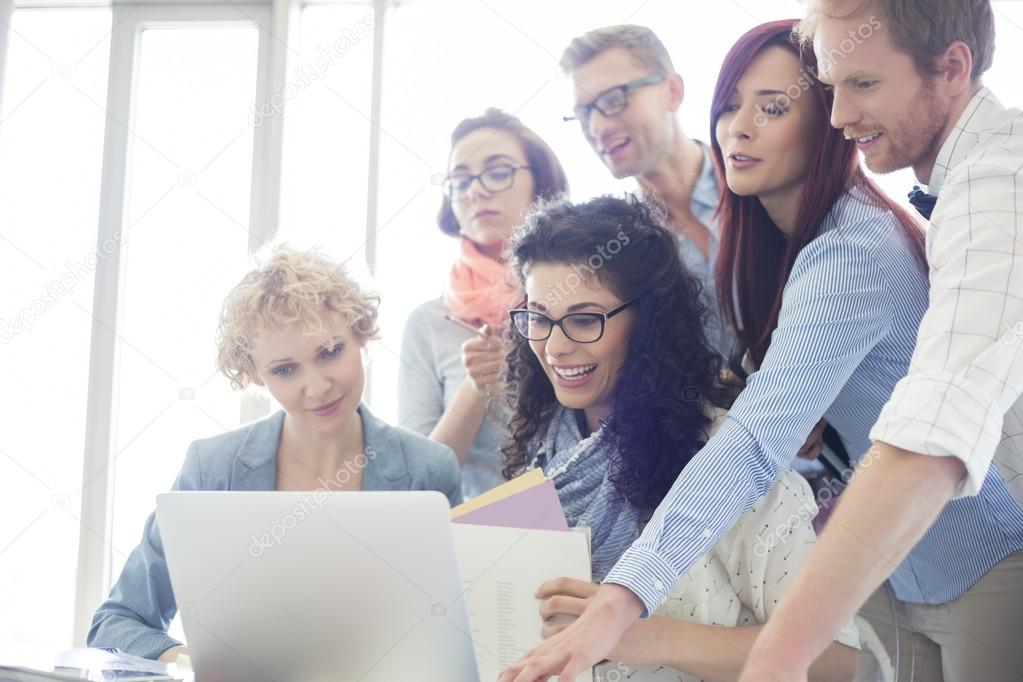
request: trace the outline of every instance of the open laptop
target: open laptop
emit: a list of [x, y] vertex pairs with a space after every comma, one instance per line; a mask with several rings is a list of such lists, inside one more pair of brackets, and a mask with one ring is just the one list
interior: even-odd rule
[[243, 681], [306, 682], [336, 681], [353, 682], [459, 682], [479, 679], [460, 575], [453, 542], [447, 498], [437, 492], [173, 492], [157, 496], [157, 517], [174, 592], [197, 682]]

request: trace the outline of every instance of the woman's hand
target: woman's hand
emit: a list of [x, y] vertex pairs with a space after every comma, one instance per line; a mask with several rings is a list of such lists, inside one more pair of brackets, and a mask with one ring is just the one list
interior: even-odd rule
[[484, 325], [482, 330], [483, 336], [474, 336], [462, 344], [462, 360], [473, 386], [481, 396], [489, 397], [496, 386], [500, 384], [505, 363], [505, 351], [496, 331], [488, 325]]
[[626, 630], [643, 612], [643, 604], [635, 594], [623, 586], [605, 583], [587, 601], [586, 611], [566, 628], [530, 651], [502, 673], [499, 682], [527, 682], [548, 681], [553, 675], [565, 680], [572, 680], [606, 658]]
[[828, 425], [827, 420], [821, 419], [810, 433], [806, 441], [796, 455], [800, 458], [810, 460], [816, 459], [821, 454], [823, 447], [823, 434]]
[[[674, 625], [683, 626], [682, 622], [655, 615], [647, 619], [634, 622], [607, 655], [609, 660], [622, 662], [631, 666], [665, 665], [670, 663], [660, 656], [661, 646], [668, 630]], [[598, 584], [567, 578], [560, 578], [543, 583], [537, 592], [537, 597], [544, 599], [539, 612], [546, 623], [554, 618], [568, 616], [573, 621], [580, 615], [600, 588]], [[571, 622], [560, 622], [546, 625], [541, 632], [546, 640], [570, 626]]]
[[167, 662], [171, 663], [175, 662], [178, 656], [182, 654], [187, 655], [187, 648], [181, 644], [170, 648], [162, 653], [157, 660], [161, 662]]

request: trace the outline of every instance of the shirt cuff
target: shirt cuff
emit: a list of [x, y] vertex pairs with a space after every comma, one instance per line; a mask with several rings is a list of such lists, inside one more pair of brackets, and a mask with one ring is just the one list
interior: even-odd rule
[[166, 651], [173, 647], [181, 645], [179, 641], [162, 632], [155, 630], [147, 630], [121, 649], [125, 653], [147, 659], [155, 660]]
[[982, 487], [1001, 437], [1004, 416], [991, 401], [991, 396], [961, 376], [935, 372], [912, 373], [899, 382], [870, 433], [870, 441], [880, 441], [907, 451], [934, 456], [955, 457], [964, 463], [967, 473], [958, 486], [954, 497], [977, 495]]
[[634, 546], [625, 552], [603, 581], [607, 583], [612, 583], [625, 587], [637, 595], [644, 604], [644, 611], [640, 618], [648, 618], [664, 601], [670, 593], [680, 577], [674, 567], [665, 559], [655, 552]]

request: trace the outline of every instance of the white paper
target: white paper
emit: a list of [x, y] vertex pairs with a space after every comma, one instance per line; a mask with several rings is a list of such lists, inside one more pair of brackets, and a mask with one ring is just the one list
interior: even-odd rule
[[[466, 600], [481, 682], [493, 682], [505, 668], [541, 642], [543, 623], [539, 613], [541, 601], [533, 595], [543, 582], [560, 577], [569, 577], [587, 581], [591, 579], [590, 560], [586, 534], [582, 533], [452, 524], [454, 539], [466, 592]], [[575, 682], [592, 682], [592, 672], [578, 677]]]
[[93, 648], [78, 648], [64, 651], [58, 654], [54, 666], [58, 668], [62, 667], [93, 671], [125, 671], [149, 673], [155, 675], [171, 676], [167, 663], [142, 658], [119, 652], [111, 652], [105, 649]]

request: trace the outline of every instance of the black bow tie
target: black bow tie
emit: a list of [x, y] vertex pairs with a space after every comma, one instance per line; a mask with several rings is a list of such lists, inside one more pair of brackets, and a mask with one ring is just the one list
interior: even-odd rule
[[936, 196], [929, 195], [918, 186], [914, 186], [912, 191], [908, 195], [909, 201], [913, 206], [923, 217], [929, 221], [933, 210], [937, 200]]

